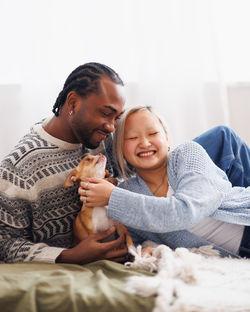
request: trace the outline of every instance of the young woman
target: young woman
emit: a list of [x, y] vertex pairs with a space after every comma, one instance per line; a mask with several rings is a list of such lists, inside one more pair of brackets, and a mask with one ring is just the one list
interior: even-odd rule
[[80, 185], [86, 190], [79, 190], [82, 200], [86, 200], [91, 205], [98, 206], [108, 205], [107, 215], [128, 226], [136, 245], [146, 240], [167, 244], [171, 247], [195, 247], [205, 244], [204, 239], [234, 253], [239, 253], [240, 246], [245, 247], [250, 240], [249, 232], [243, 234], [245, 227], [250, 225], [250, 187], [233, 187], [224, 171], [217, 167], [202, 147], [195, 142], [189, 142], [182, 144], [170, 152], [167, 132], [160, 118], [148, 107], [136, 107], [129, 110], [122, 119], [116, 131], [114, 142], [114, 151], [118, 168], [124, 181], [117, 187], [106, 181], [98, 179], [90, 179], [89, 183], [84, 182]]

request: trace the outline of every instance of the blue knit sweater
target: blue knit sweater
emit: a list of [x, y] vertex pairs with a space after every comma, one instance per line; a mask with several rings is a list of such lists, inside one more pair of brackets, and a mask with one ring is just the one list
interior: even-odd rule
[[174, 191], [174, 195], [170, 197], [154, 197], [147, 185], [138, 175], [122, 183], [117, 187], [113, 191], [110, 198], [107, 213], [111, 218], [115, 219], [133, 229], [136, 234], [147, 239], [155, 241], [159, 241], [160, 233], [176, 231], [191, 228], [204, 218], [209, 216], [225, 222], [237, 224], [250, 225], [250, 188], [232, 187], [225, 173], [217, 167], [209, 157], [205, 150], [198, 144], [194, 142], [188, 142], [179, 146], [169, 155], [167, 167], [168, 177], [168, 182]]

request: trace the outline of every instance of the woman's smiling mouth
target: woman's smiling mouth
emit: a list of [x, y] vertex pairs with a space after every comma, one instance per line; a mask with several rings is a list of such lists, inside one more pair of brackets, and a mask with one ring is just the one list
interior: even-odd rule
[[141, 152], [136, 155], [139, 157], [143, 157], [141, 158], [153, 156], [156, 152], [157, 151], [150, 151], [146, 152]]

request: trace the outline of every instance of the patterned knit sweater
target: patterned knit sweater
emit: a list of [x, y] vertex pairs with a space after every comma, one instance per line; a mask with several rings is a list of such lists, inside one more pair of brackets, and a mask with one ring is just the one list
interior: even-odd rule
[[45, 262], [55, 262], [56, 257], [60, 254], [63, 249], [72, 247], [73, 237], [72, 231], [73, 227], [73, 222], [81, 207], [81, 203], [78, 194], [78, 185], [67, 188], [63, 188], [63, 184], [67, 175], [80, 161], [87, 150], [83, 150], [82, 145], [78, 144], [71, 144], [55, 138], [49, 135], [42, 127], [42, 123], [38, 123], [32, 127], [30, 133], [23, 137], [18, 144], [10, 154], [2, 160], [0, 167], [0, 260], [7, 262], [36, 261]]

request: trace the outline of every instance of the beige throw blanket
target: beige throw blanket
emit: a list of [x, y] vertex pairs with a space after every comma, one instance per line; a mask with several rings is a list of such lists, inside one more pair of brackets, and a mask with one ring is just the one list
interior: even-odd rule
[[243, 259], [221, 258], [214, 256], [206, 256], [192, 252], [185, 248], [179, 248], [174, 251], [163, 245], [159, 245], [154, 251], [152, 257], [146, 258], [141, 255], [140, 247], [134, 252], [135, 258], [135, 262], [127, 264], [128, 266], [149, 271], [156, 270], [157, 274], [154, 276], [145, 277], [135, 276], [128, 278], [127, 288], [144, 297], [157, 295], [153, 312], [178, 312], [202, 312], [231, 312], [250, 311], [250, 260]]

